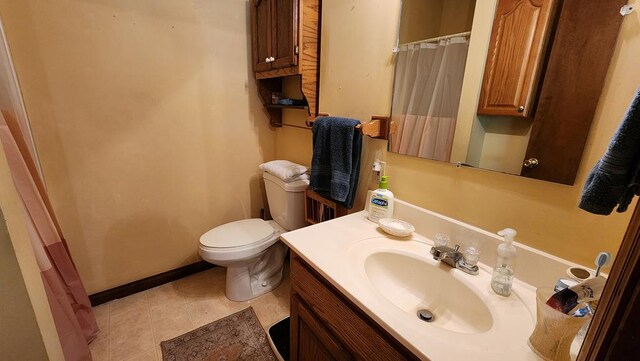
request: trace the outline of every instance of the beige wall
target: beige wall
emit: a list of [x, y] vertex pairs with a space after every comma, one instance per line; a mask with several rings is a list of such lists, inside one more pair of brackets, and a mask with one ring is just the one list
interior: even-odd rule
[[403, 0], [399, 32], [399, 41], [401, 44], [435, 37], [438, 37], [441, 25], [441, 18], [444, 0]]
[[90, 294], [198, 261], [197, 246], [200, 235], [214, 226], [230, 221], [258, 215], [263, 203], [260, 175], [257, 166], [275, 155], [275, 136], [262, 109], [251, 72], [248, 15], [248, 2], [240, 0], [204, 1], [139, 0], [135, 1], [26, 0], [22, 1], [0, 0], [0, 8], [50, 194], [76, 264]]
[[[519, 241], [567, 259], [590, 266], [598, 251], [616, 252], [632, 212], [604, 217], [589, 214], [577, 208], [581, 188], [587, 173], [604, 151], [640, 80], [640, 69], [635, 65], [640, 55], [640, 38], [637, 34], [640, 13], [636, 12], [625, 19], [593, 125], [575, 186], [567, 186], [488, 171], [467, 168], [457, 169], [453, 165], [389, 153], [382, 156], [387, 158], [390, 188], [399, 198], [475, 225], [493, 232], [508, 226], [519, 230]], [[356, 1], [326, 0], [323, 4], [323, 18], [320, 111], [366, 119], [374, 114], [389, 114], [392, 72], [391, 49], [395, 44], [394, 33], [397, 23], [400, 0]], [[301, 140], [304, 131], [283, 128], [278, 135], [277, 153], [299, 159], [309, 159], [311, 146]], [[384, 142], [368, 140], [361, 172], [370, 181], [360, 182], [359, 194], [361, 200], [367, 187], [372, 187], [369, 168], [375, 151], [386, 148]], [[477, 99], [461, 103], [460, 113], [475, 114]], [[493, 11], [494, 0], [478, 0], [476, 11]], [[478, 77], [483, 66], [479, 66], [471, 74]], [[631, 4], [640, 5], [640, 0], [632, 0]]]
[[470, 31], [472, 27], [472, 25], [476, 0], [462, 0], [448, 1], [443, 1], [443, 6], [439, 31], [439, 36], [453, 34]]
[[438, 0], [402, 0], [402, 11], [399, 30], [399, 43], [404, 43], [422, 40], [445, 35], [449, 35], [463, 32], [470, 31], [473, 18], [474, 9], [476, 0], [458, 0], [454, 1]]

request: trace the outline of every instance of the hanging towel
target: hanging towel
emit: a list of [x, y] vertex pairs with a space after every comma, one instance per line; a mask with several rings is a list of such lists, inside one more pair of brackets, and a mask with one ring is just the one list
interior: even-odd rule
[[291, 162], [287, 160], [276, 160], [264, 163], [259, 166], [262, 171], [267, 172], [281, 179], [285, 182], [290, 182], [303, 179], [308, 179], [308, 177], [305, 173], [309, 170], [305, 166]]
[[587, 178], [583, 189], [579, 208], [595, 214], [608, 215], [617, 205], [617, 212], [625, 212], [635, 195], [640, 195], [640, 88], [627, 111], [617, 131], [613, 137], [604, 156], [598, 162]]
[[353, 207], [359, 175], [360, 160], [362, 144], [362, 134], [354, 127], [361, 123], [355, 119], [336, 117], [318, 117], [314, 122], [312, 130], [313, 136], [313, 153], [310, 185], [311, 189], [324, 196], [332, 199], [349, 209]]

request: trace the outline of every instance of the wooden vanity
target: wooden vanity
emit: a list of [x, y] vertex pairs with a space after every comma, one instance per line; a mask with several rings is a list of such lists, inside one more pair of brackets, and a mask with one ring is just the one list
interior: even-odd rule
[[291, 261], [291, 360], [317, 361], [334, 360], [354, 360], [358, 359], [373, 360], [420, 360], [403, 346], [344, 296], [296, 254], [292, 251]]

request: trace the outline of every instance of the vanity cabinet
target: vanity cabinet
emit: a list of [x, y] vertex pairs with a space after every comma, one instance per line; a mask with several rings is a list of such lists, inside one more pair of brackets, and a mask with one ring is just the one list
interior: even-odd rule
[[485, 115], [497, 115], [523, 117], [528, 117], [533, 114], [540, 75], [547, 52], [549, 35], [551, 31], [555, 14], [556, 0], [498, 0], [490, 41], [478, 109], [478, 114]]
[[[271, 125], [277, 127], [282, 125], [282, 108], [308, 109], [309, 115], [315, 116], [317, 112], [319, 79], [320, 17], [321, 0], [251, 0], [251, 7], [252, 64], [261, 100], [269, 115]], [[283, 77], [296, 76], [300, 78], [301, 90], [306, 104], [292, 106], [272, 104], [272, 93], [282, 93]]]
[[415, 360], [419, 359], [365, 314], [296, 254], [292, 252], [291, 257], [291, 336], [290, 345], [292, 361], [327, 360], [378, 360], [382, 361], [405, 360]]

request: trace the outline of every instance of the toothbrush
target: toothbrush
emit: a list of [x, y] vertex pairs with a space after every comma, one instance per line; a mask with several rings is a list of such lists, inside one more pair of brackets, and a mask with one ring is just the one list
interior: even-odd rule
[[606, 252], [602, 252], [597, 255], [597, 256], [595, 260], [595, 265], [597, 266], [595, 274], [595, 277], [598, 277], [600, 273], [601, 267], [605, 266], [608, 262], [611, 256], [610, 253]]

